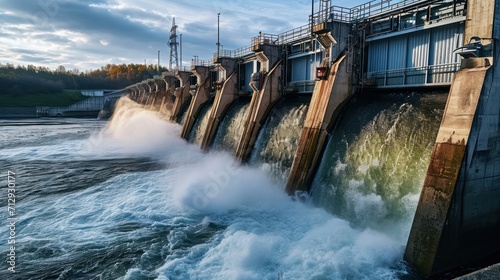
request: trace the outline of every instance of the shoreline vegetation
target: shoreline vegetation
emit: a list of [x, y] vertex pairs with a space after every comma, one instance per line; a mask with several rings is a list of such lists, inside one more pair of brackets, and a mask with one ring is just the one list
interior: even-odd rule
[[65, 89], [60, 92], [46, 93], [36, 93], [16, 95], [6, 95], [0, 94], [0, 107], [33, 107], [38, 106], [57, 107], [61, 107], [68, 106], [88, 98], [89, 97], [83, 95], [80, 90], [71, 90]]
[[[11, 64], [4, 65], [0, 63], [0, 107], [20, 107], [43, 106], [67, 106], [88, 98], [81, 94], [81, 90], [116, 89], [123, 88], [131, 84], [139, 82], [145, 79], [151, 78], [159, 72], [156, 65], [132, 64], [122, 64], [120, 65], [108, 64], [96, 70], [91, 70], [84, 73], [76, 69], [72, 70], [66, 70], [62, 65], [53, 71], [46, 67], [29, 65], [27, 66], [15, 66]], [[167, 71], [164, 67], [159, 71]]]

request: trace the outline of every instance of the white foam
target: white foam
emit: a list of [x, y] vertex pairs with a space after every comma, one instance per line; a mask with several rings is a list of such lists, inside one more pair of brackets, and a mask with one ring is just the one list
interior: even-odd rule
[[181, 129], [180, 126], [169, 122], [161, 118], [161, 115], [157, 112], [146, 110], [141, 106], [126, 97], [122, 97], [118, 102], [113, 117], [105, 128], [98, 133], [94, 134], [89, 140], [88, 153], [95, 153], [112, 154], [116, 156], [123, 155], [139, 155], [144, 154], [158, 156], [163, 156], [167, 155], [174, 160], [179, 160], [200, 153], [191, 145], [189, 145], [179, 137]]
[[[231, 156], [223, 153], [213, 153], [205, 154], [195, 151], [196, 146], [187, 144], [177, 138], [178, 128], [163, 121], [159, 115], [144, 110], [132, 104], [128, 111], [119, 113], [97, 137], [96, 149], [105, 155], [112, 156], [116, 154], [157, 154], [173, 163], [183, 163], [165, 170], [119, 175], [101, 184], [77, 192], [50, 197], [37, 198], [23, 203], [22, 223], [19, 241], [23, 244], [36, 240], [45, 240], [46, 246], [59, 247], [67, 254], [79, 254], [67, 250], [82, 245], [118, 241], [125, 237], [138, 242], [149, 242], [141, 238], [141, 233], [148, 230], [148, 226], [135, 230], [133, 234], [111, 231], [118, 225], [131, 222], [147, 225], [162, 223], [171, 225], [204, 226], [212, 222], [224, 228], [204, 242], [187, 249], [186, 253], [178, 252], [172, 245], [164, 265], [156, 270], [159, 279], [276, 279], [279, 273], [285, 279], [395, 279], [395, 268], [401, 257], [405, 241], [404, 234], [396, 234], [364, 228], [354, 228], [346, 221], [338, 218], [319, 208], [293, 201], [262, 171], [256, 168], [236, 165]], [[383, 212], [378, 197], [354, 193], [353, 198], [360, 214], [373, 210]], [[173, 231], [169, 236], [171, 244], [180, 241], [185, 233]], [[136, 267], [130, 267], [125, 279], [140, 274]], [[6, 235], [6, 228], [1, 228], [0, 234]], [[361, 185], [362, 181], [352, 183]]]
[[[158, 271], [163, 275], [160, 279], [167, 279], [172, 276], [189, 279], [275, 279], [279, 273], [286, 279], [387, 279], [394, 278], [396, 273], [392, 268], [401, 257], [404, 243], [403, 238], [395, 239], [392, 235], [369, 229], [356, 229], [350, 226], [348, 222], [335, 217], [318, 208], [294, 202], [258, 170], [246, 167], [235, 167], [230, 159], [224, 156], [209, 154], [206, 159], [193, 167], [196, 171], [185, 170], [176, 181], [177, 185], [173, 198], [183, 215], [202, 214], [209, 216], [202, 221], [207, 219], [228, 225], [227, 229], [216, 238], [212, 240], [210, 245], [200, 245], [193, 249], [197, 253], [191, 256], [170, 260]], [[365, 196], [366, 211], [371, 210], [378, 205], [379, 200], [370, 196]], [[222, 187], [218, 193], [209, 186], [218, 181]], [[202, 193], [206, 199], [200, 204], [193, 203]], [[208, 175], [216, 173], [219, 177]]]

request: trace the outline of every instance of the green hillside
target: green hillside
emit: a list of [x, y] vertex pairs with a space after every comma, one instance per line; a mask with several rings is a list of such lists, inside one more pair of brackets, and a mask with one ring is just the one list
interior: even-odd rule
[[2, 94], [0, 96], [0, 107], [7, 107], [30, 106], [66, 106], [70, 105], [87, 98], [86, 96], [82, 95], [80, 90], [63, 90], [62, 92], [56, 93], [46, 93], [14, 95]]

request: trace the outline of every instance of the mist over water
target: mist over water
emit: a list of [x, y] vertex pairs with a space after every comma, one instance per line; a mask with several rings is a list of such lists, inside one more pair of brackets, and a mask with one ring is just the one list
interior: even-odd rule
[[[55, 143], [51, 137], [44, 137], [38, 126], [3, 125], [13, 132], [32, 134], [37, 143], [25, 142], [0, 148], [0, 155], [10, 155], [2, 163], [17, 172], [20, 194], [26, 191], [17, 206], [19, 215], [18, 233], [19, 279], [277, 279], [279, 274], [284, 279], [397, 279], [407, 273], [402, 262], [402, 255], [406, 241], [400, 228], [378, 228], [369, 224], [359, 225], [341, 215], [329, 213], [328, 203], [319, 200], [321, 207], [292, 201], [282, 190], [283, 186], [261, 166], [239, 166], [226, 152], [201, 153], [198, 146], [179, 139], [180, 126], [166, 121], [160, 116], [122, 97], [112, 120], [106, 124], [90, 125], [86, 123], [53, 125], [52, 130], [64, 130], [70, 135]], [[279, 125], [300, 120], [305, 110], [300, 105], [284, 114]], [[8, 236], [7, 227], [1, 227], [0, 236]], [[400, 190], [402, 196], [412, 194], [413, 190]], [[2, 269], [0, 278], [12, 277]], [[344, 157], [336, 156], [344, 164], [350, 164]], [[364, 205], [364, 201], [353, 200], [354, 205]], [[415, 135], [408, 144], [420, 141]], [[7, 220], [3, 210], [0, 219]], [[5, 206], [6, 200], [2, 199], [0, 206]], [[399, 127], [392, 125], [394, 134]], [[323, 180], [322, 185], [332, 186]]]

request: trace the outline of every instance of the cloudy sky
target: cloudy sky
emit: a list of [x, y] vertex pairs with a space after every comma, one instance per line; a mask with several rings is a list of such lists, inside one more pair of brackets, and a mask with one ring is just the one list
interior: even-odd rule
[[[222, 48], [230, 50], [249, 46], [251, 38], [257, 35], [259, 31], [272, 34], [278, 34], [306, 24], [311, 10], [311, 0], [155, 0], [0, 0], [0, 64], [5, 64], [45, 66], [53, 70], [61, 64], [68, 70], [77, 69], [83, 71], [98, 68], [106, 64], [141, 63], [156, 64], [159, 50], [162, 65], [168, 66], [170, 50], [167, 45], [173, 16], [183, 40], [182, 57], [183, 65], [188, 67], [194, 55], [202, 59], [210, 59], [216, 50], [217, 34], [217, 13], [220, 13], [220, 32]], [[333, 5], [348, 7], [367, 2], [367, 0], [332, 0]], [[316, 0], [315, 10], [320, 0]]]

